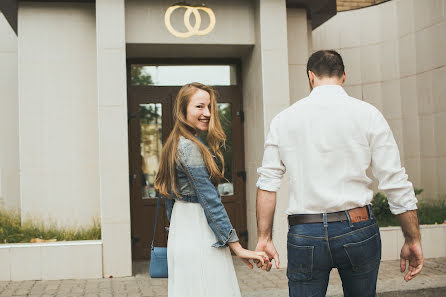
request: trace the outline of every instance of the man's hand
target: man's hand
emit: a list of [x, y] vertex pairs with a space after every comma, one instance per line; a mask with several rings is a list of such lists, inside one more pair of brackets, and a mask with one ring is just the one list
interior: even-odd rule
[[279, 259], [278, 254], [272, 242], [272, 232], [273, 220], [276, 203], [276, 192], [272, 192], [264, 190], [258, 189], [257, 193], [256, 214], [257, 218], [258, 242], [256, 249], [256, 251], [264, 251], [267, 255], [269, 257], [269, 261], [265, 263], [267, 265], [263, 265], [255, 260], [258, 268], [262, 267], [262, 270], [270, 271], [272, 264], [271, 260], [274, 259], [276, 268], [279, 268]]
[[272, 266], [272, 260], [274, 259], [275, 264], [276, 268], [279, 268], [280, 263], [279, 256], [271, 239], [259, 239], [258, 243], [255, 250], [258, 251], [264, 251], [267, 255], [268, 256], [270, 261], [264, 263], [267, 265], [261, 265], [263, 264], [259, 261], [255, 261], [255, 264], [256, 262], [258, 268], [262, 268], [262, 270], [269, 271], [271, 270]]
[[409, 261], [409, 268], [404, 278], [406, 282], [410, 280], [416, 276], [421, 270], [424, 264], [424, 260], [421, 245], [421, 237], [419, 229], [417, 213], [416, 210], [410, 210], [398, 215], [397, 216], [399, 221], [405, 238], [405, 242], [401, 250], [400, 259], [400, 267], [402, 274], [406, 269], [406, 262]]
[[414, 278], [422, 269], [424, 263], [424, 259], [421, 247], [420, 241], [416, 241], [411, 243], [405, 242], [401, 250], [400, 259], [400, 268], [402, 273], [406, 271], [406, 262], [409, 261], [409, 265], [408, 270], [404, 278], [406, 282], [407, 282]]

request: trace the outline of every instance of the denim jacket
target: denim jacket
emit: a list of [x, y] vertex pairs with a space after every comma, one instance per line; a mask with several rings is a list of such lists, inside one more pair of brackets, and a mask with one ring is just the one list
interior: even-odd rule
[[[177, 152], [177, 162], [180, 163], [176, 165], [177, 187], [177, 191], [182, 196], [181, 200], [193, 203], [200, 203], [203, 208], [208, 223], [216, 237], [217, 241], [212, 247], [226, 247], [228, 242], [235, 242], [239, 240], [235, 230], [232, 226], [226, 211], [222, 203], [221, 198], [216, 188], [212, 183], [199, 148], [194, 142], [182, 136], [180, 136]], [[171, 194], [173, 199], [165, 199], [167, 215], [170, 222], [173, 206], [176, 199], [180, 199]]]

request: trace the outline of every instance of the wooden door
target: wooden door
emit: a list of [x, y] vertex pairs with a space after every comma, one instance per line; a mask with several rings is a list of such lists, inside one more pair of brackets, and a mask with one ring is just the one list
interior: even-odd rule
[[[150, 255], [150, 246], [153, 233], [153, 226], [157, 200], [153, 185], [158, 166], [160, 152], [173, 126], [173, 112], [174, 101], [180, 87], [166, 86], [132, 86], [128, 87], [129, 132], [130, 191], [131, 197], [131, 227], [133, 260], [149, 259]], [[226, 180], [221, 182], [218, 188], [232, 224], [237, 231], [241, 244], [246, 247], [248, 238], [246, 222], [246, 202], [245, 189], [246, 175], [244, 169], [243, 122], [241, 87], [237, 86], [216, 86], [218, 105], [221, 122], [227, 136], [227, 147], [223, 152], [225, 159], [225, 174]], [[168, 224], [165, 208], [162, 200], [155, 240], [155, 246], [167, 246], [167, 232], [165, 228]]]
[[[150, 247], [153, 234], [153, 227], [156, 209], [157, 197], [153, 187], [154, 180], [158, 167], [162, 145], [167, 139], [172, 128], [172, 96], [176, 93], [178, 88], [172, 87], [159, 87], [141, 86], [137, 88], [129, 88], [129, 100], [128, 105], [129, 113], [129, 150], [130, 174], [131, 222], [132, 256], [134, 260], [150, 258]], [[166, 246], [167, 238], [167, 233], [164, 227], [168, 225], [164, 204], [162, 200], [156, 233], [155, 244], [159, 246]]]

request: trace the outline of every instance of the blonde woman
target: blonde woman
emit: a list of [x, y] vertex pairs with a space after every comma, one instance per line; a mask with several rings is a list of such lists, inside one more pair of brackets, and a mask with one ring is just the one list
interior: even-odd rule
[[[170, 225], [168, 241], [168, 297], [224, 297], [241, 296], [228, 245], [240, 259], [251, 268], [253, 267], [249, 260], [258, 260], [264, 265], [268, 258], [264, 252], [256, 252], [244, 249], [240, 244], [235, 230], [231, 224], [216, 187], [223, 178], [223, 173], [214, 160], [215, 155], [224, 165], [224, 160], [220, 148], [226, 137], [219, 120], [215, 95], [211, 87], [198, 83], [191, 83], [182, 87], [177, 95], [175, 107], [175, 122], [174, 127], [162, 150], [160, 166], [155, 182], [155, 188], [165, 199]], [[202, 131], [208, 131], [207, 138], [209, 148], [204, 145], [197, 135]]]

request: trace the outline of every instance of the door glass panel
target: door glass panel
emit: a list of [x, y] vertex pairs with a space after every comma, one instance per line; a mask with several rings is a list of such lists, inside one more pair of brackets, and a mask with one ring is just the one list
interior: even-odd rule
[[233, 178], [233, 157], [232, 134], [232, 103], [218, 103], [218, 108], [219, 116], [221, 123], [223, 129], [226, 135], [226, 146], [222, 149], [222, 153], [224, 158], [225, 164], [225, 171], [224, 175], [226, 180], [222, 180], [218, 186], [218, 190], [221, 196], [225, 196], [234, 195]]
[[155, 86], [182, 86], [188, 83], [197, 82], [209, 85], [218, 86], [228, 86], [237, 84], [236, 69], [237, 69], [236, 65], [151, 65], [131, 64], [131, 85], [136, 86], [152, 85]]
[[141, 155], [141, 181], [142, 199], [156, 198], [156, 194], [153, 185], [158, 170], [162, 147], [162, 104], [158, 103], [151, 103], [147, 104], [140, 104], [139, 107], [140, 125], [141, 133], [140, 143]]

